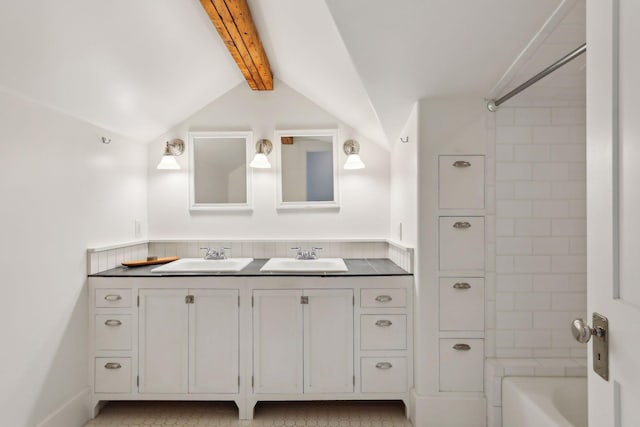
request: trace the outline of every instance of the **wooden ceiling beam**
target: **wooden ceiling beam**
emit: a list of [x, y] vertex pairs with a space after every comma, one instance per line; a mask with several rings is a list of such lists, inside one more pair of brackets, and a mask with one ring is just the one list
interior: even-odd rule
[[255, 90], [273, 90], [273, 78], [270, 65], [249, 10], [246, 0], [200, 0], [201, 4], [251, 88]]

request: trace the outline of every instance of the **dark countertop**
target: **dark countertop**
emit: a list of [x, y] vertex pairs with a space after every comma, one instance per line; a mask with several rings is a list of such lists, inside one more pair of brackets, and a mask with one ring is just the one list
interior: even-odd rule
[[255, 259], [248, 266], [239, 272], [189, 273], [172, 273], [166, 274], [151, 273], [152, 269], [159, 266], [155, 265], [138, 267], [126, 267], [122, 266], [91, 275], [89, 277], [152, 277], [219, 276], [258, 277], [301, 276], [323, 277], [362, 276], [403, 276], [412, 275], [388, 259], [344, 259], [346, 265], [349, 271], [345, 272], [261, 272], [260, 268], [266, 263], [267, 259]]

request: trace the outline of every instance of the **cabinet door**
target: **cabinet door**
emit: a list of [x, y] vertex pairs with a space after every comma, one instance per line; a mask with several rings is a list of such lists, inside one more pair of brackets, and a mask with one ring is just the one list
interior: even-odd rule
[[139, 370], [140, 380], [139, 389], [140, 393], [187, 393], [188, 369], [188, 306], [185, 299], [188, 293], [186, 289], [145, 289], [139, 291], [140, 300], [139, 317]]
[[254, 301], [253, 316], [254, 372], [254, 393], [285, 393], [289, 394], [302, 393], [303, 389], [303, 323], [302, 319], [303, 311], [301, 302], [302, 290], [255, 290], [253, 294]]
[[353, 392], [353, 290], [305, 290], [304, 294], [308, 302], [304, 306], [304, 393], [324, 393]]
[[238, 393], [239, 357], [239, 323], [238, 290], [191, 289], [189, 294], [194, 296], [194, 303], [189, 305], [189, 393]]

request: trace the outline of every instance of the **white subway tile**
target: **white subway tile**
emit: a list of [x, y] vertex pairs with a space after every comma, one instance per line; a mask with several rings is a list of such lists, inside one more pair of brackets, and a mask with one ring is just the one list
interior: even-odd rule
[[512, 311], [515, 306], [515, 297], [513, 293], [506, 293], [500, 292], [496, 294], [496, 299], [495, 306], [496, 310], [501, 311]]
[[580, 219], [552, 219], [552, 235], [555, 236], [578, 236], [578, 237], [586, 235], [586, 220]]
[[550, 150], [549, 146], [545, 145], [516, 145], [515, 148], [515, 161], [520, 162], [545, 162], [550, 160]]
[[496, 273], [512, 273], [514, 270], [514, 261], [513, 256], [496, 256]]
[[561, 312], [543, 311], [538, 312], [533, 312], [533, 327], [536, 329], [561, 329], [567, 327], [570, 323], [571, 320], [568, 312]]
[[515, 118], [514, 123], [517, 125], [546, 125], [551, 124], [551, 109], [547, 108], [517, 108], [515, 112]]
[[534, 357], [539, 358], [559, 358], [570, 357], [570, 350], [565, 348], [560, 349], [548, 348], [546, 349], [534, 349]]
[[586, 255], [564, 256], [554, 255], [552, 258], [552, 271], [555, 273], [579, 273], [586, 272], [586, 261], [587, 263]]
[[[535, 367], [506, 367], [505, 370], [505, 376], [534, 376], [535, 372]], [[526, 348], [528, 349], [515, 349], [511, 350], [512, 357], [518, 357], [517, 354], [521, 354], [520, 358], [521, 357], [530, 357], [532, 354], [532, 349]]]
[[569, 254], [569, 238], [563, 237], [545, 237], [543, 238], [534, 238], [532, 244], [533, 242], [533, 254], [541, 255]]
[[564, 310], [586, 310], [587, 304], [587, 296], [586, 292], [574, 292], [570, 293], [552, 293], [552, 309], [557, 311]]
[[533, 180], [550, 181], [568, 181], [570, 174], [570, 164], [566, 163], [539, 163], [533, 165]]
[[532, 243], [531, 239], [527, 238], [515, 238], [501, 237], [496, 240], [496, 255], [526, 255], [532, 253]]
[[524, 164], [499, 162], [496, 166], [496, 181], [525, 180], [530, 180], [532, 177], [532, 167], [530, 164], [522, 163]]
[[586, 199], [586, 181], [566, 181], [564, 182], [552, 182], [552, 199]]
[[496, 277], [496, 290], [498, 293], [503, 292], [530, 292], [532, 289], [533, 276], [529, 275], [512, 275], [498, 274]]
[[557, 329], [551, 330], [552, 336], [552, 340], [551, 347], [556, 348], [586, 348], [586, 344], [578, 343], [572, 335], [569, 327], [562, 329]]
[[501, 144], [496, 146], [496, 160], [499, 162], [508, 162], [514, 160], [514, 146], [505, 144]]
[[515, 198], [515, 183], [511, 182], [496, 182], [496, 198], [499, 200], [507, 200]]
[[[496, 349], [496, 357], [501, 358], [508, 358], [512, 357], [519, 358], [523, 358], [532, 357], [533, 353], [532, 349], [527, 348], [525, 349]], [[508, 369], [510, 375], [512, 375], [513, 370], [522, 369], [528, 369], [531, 371], [528, 373], [525, 372], [524, 376], [529, 376], [533, 375], [533, 368], [505, 368], [505, 375]]]
[[517, 293], [515, 301], [515, 309], [522, 311], [550, 310], [551, 305], [551, 298], [549, 293]]
[[515, 182], [515, 199], [548, 199], [551, 194], [551, 183], [547, 182]]
[[551, 274], [547, 275], [535, 275], [532, 279], [532, 287], [534, 291], [539, 292], [563, 292], [569, 291], [569, 276], [566, 275]]
[[588, 371], [587, 367], [583, 367], [577, 366], [579, 367], [566, 367], [565, 370], [565, 376], [570, 377], [586, 377]]
[[515, 346], [516, 348], [520, 347], [525, 348], [527, 347], [532, 348], [543, 348], [551, 346], [551, 335], [550, 331], [546, 330], [527, 330], [523, 331], [520, 331], [515, 334]]
[[569, 163], [568, 166], [568, 179], [573, 180], [577, 180], [586, 181], [586, 163]]
[[551, 266], [550, 257], [546, 256], [515, 256], [514, 259], [514, 271], [517, 273], [545, 273], [550, 271]]
[[533, 325], [532, 316], [532, 312], [496, 312], [496, 330], [504, 329], [509, 330], [516, 329], [520, 330], [525, 329], [531, 329]]
[[551, 146], [551, 157], [552, 161], [557, 162], [577, 162], [582, 163], [586, 162], [586, 146], [579, 144], [574, 144], [568, 145], [555, 145]]
[[538, 126], [533, 128], [533, 142], [537, 144], [543, 144], [566, 143], [570, 140], [570, 128], [565, 126]]
[[568, 279], [568, 291], [586, 292], [587, 288], [587, 278], [586, 274], [571, 274]]
[[511, 200], [498, 200], [496, 203], [497, 208], [496, 211], [497, 217], [506, 218], [527, 218], [531, 216], [532, 212], [532, 201], [518, 200], [519, 201]]
[[584, 199], [582, 200], [573, 200], [569, 201], [569, 216], [576, 218], [586, 218], [586, 200]]
[[515, 232], [516, 236], [547, 236], [551, 234], [551, 221], [546, 219], [517, 219], [515, 223]]
[[544, 367], [539, 367], [535, 368], [535, 376], [542, 377], [565, 377], [565, 368], [560, 366], [546, 366]]
[[511, 219], [496, 219], [496, 237], [505, 236], [513, 236], [515, 231], [515, 220]]
[[512, 108], [500, 108], [495, 114], [495, 122], [496, 126], [510, 125], [514, 124], [515, 116], [515, 110]]
[[551, 119], [553, 124], [579, 125], [586, 124], [586, 110], [583, 108], [552, 108], [552, 115]]
[[585, 358], [586, 360], [587, 354], [587, 346], [583, 346], [579, 348], [571, 348], [570, 351], [571, 357], [576, 358]]
[[501, 348], [510, 348], [514, 347], [515, 341], [514, 331], [510, 330], [506, 330], [502, 331], [497, 329], [496, 334], [496, 347]]
[[564, 200], [555, 200], [553, 201], [534, 201], [533, 206], [533, 216], [537, 218], [563, 218], [569, 216], [569, 202]]
[[569, 142], [577, 144], [586, 144], [586, 126], [570, 126], [569, 129]]
[[528, 127], [518, 126], [520, 127], [498, 127], [496, 130], [496, 144], [528, 144], [532, 142], [532, 135], [533, 133], [532, 128]]

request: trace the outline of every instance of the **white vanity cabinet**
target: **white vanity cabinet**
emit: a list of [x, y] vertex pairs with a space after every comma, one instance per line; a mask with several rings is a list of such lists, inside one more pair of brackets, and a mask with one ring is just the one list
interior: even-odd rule
[[240, 419], [251, 419], [255, 403], [269, 400], [403, 400], [407, 406], [413, 381], [412, 298], [413, 277], [409, 275], [375, 276], [296, 276], [292, 275], [212, 276], [190, 277], [90, 277], [90, 357], [92, 396], [95, 411], [103, 400], [232, 400], [238, 405]]
[[289, 394], [294, 393], [338, 393], [353, 392], [354, 385], [353, 356], [353, 290], [333, 289], [325, 290], [313, 289], [311, 290], [257, 290], [253, 292], [253, 350], [254, 393], [265, 393]]
[[239, 383], [238, 351], [239, 347], [238, 325], [239, 319], [239, 290], [219, 289], [140, 289], [139, 294], [139, 393], [238, 393]]

